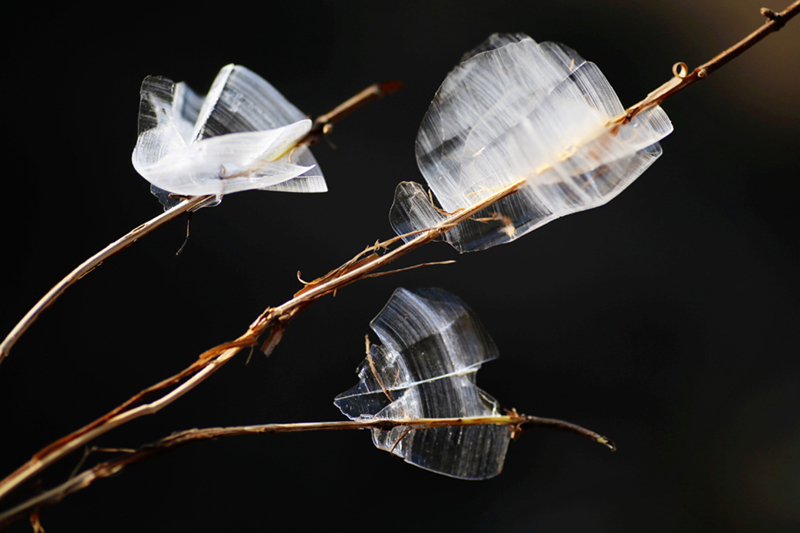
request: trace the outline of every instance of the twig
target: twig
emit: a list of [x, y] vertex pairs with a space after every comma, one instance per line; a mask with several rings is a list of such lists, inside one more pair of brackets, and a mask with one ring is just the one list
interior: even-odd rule
[[604, 445], [612, 451], [617, 451], [616, 443], [606, 437], [572, 423], [556, 419], [544, 418], [530, 416], [526, 416], [525, 421], [518, 426], [519, 431], [525, 431], [537, 427], [544, 427], [575, 434], [587, 439]]
[[96, 268], [109, 258], [123, 250], [144, 236], [160, 226], [186, 212], [198, 207], [211, 197], [201, 196], [186, 200], [139, 226], [121, 238], [111, 243], [96, 254], [90, 257], [71, 272], [52, 288], [33, 306], [0, 344], [0, 363], [7, 357], [11, 349], [16, 342], [45, 309], [46, 309], [69, 287]]
[[445, 260], [447, 261], [428, 262], [383, 272], [379, 272], [366, 275], [365, 278], [369, 278], [378, 277], [416, 269], [429, 266], [452, 264], [455, 263], [455, 260]]
[[[171, 209], [148, 221], [86, 260], [57, 284], [30, 309], [23, 318], [0, 344], [0, 364], [8, 355], [12, 347], [44, 310], [48, 307], [68, 288], [112, 256], [121, 251], [160, 226], [185, 212], [195, 210], [214, 196], [198, 196], [186, 199]], [[338, 106], [332, 111], [319, 117], [315, 120], [311, 130], [298, 144], [311, 145], [318, 141], [320, 135], [329, 133], [334, 124], [354, 111], [375, 100], [380, 99], [400, 89], [402, 84], [396, 80], [380, 84], [374, 84]], [[187, 238], [176, 254], [180, 254], [188, 240], [189, 226], [187, 226]]]
[[[279, 343], [285, 330], [292, 319], [317, 300], [369, 275], [377, 269], [386, 265], [415, 249], [436, 239], [460, 223], [470, 218], [496, 202], [516, 192], [525, 185], [526, 179], [521, 179], [500, 189], [471, 207], [451, 214], [435, 227], [418, 232], [418, 236], [383, 255], [372, 254], [364, 256], [365, 252], [382, 248], [386, 249], [399, 239], [397, 237], [377, 244], [361, 253], [341, 267], [318, 279], [309, 283], [290, 300], [278, 307], [266, 309], [249, 327], [247, 332], [234, 341], [212, 348], [204, 353], [191, 365], [181, 372], [139, 393], [112, 411], [88, 425], [39, 451], [26, 463], [0, 483], [0, 500], [15, 488], [67, 454], [113, 428], [140, 416], [156, 412], [193, 388], [235, 355], [243, 348], [255, 345], [260, 335], [270, 329], [270, 334], [262, 349], [269, 354]], [[781, 26], [800, 11], [799, 0], [780, 13], [767, 12], [770, 22], [735, 46], [706, 63], [702, 68], [715, 70]], [[644, 100], [616, 119], [619, 124], [626, 122], [636, 113], [660, 103], [683, 88], [707, 76], [709, 70], [701, 77], [695, 70], [696, 80], [681, 86], [678, 90], [655, 91]], [[152, 403], [133, 408], [135, 404], [150, 394], [186, 380], [176, 387], [173, 391]], [[574, 430], [565, 423], [559, 429], [570, 431]], [[547, 419], [537, 419], [539, 425], [548, 425]], [[687, 78], [680, 78], [679, 85]]]
[[314, 122], [311, 129], [304, 139], [297, 144], [313, 145], [318, 141], [321, 135], [326, 135], [332, 132], [333, 125], [370, 102], [383, 98], [397, 91], [402, 87], [402, 83], [397, 80], [393, 80], [380, 84], [374, 84], [368, 87], [341, 104], [329, 112], [318, 117]]
[[[437, 226], [426, 231], [412, 240], [384, 254], [364, 263], [356, 262], [330, 279], [319, 283], [312, 282], [290, 300], [279, 307], [266, 309], [251, 325], [245, 333], [233, 342], [220, 345], [205, 352], [191, 365], [181, 372], [139, 393], [109, 413], [80, 429], [40, 450], [27, 462], [0, 483], [0, 501], [15, 488], [64, 456], [85, 445], [95, 438], [118, 426], [141, 416], [155, 413], [199, 384], [245, 347], [255, 345], [262, 334], [270, 328], [270, 336], [265, 343], [264, 351], [271, 351], [279, 342], [283, 332], [293, 318], [315, 301], [368, 275], [377, 269], [444, 234], [457, 224], [497, 201], [511, 194], [524, 184], [526, 180], [520, 180], [509, 185], [470, 208], [453, 215]], [[132, 406], [152, 393], [186, 380], [166, 395], [151, 403], [136, 407]], [[375, 246], [389, 246], [385, 242]]]
[[[27, 462], [0, 483], [0, 500], [18, 485], [44, 469], [54, 462], [85, 445], [97, 437], [116, 427], [141, 416], [155, 413], [193, 388], [213, 373], [245, 346], [252, 346], [256, 339], [247, 339], [240, 342], [234, 341], [205, 352], [197, 361], [179, 373], [142, 391], [102, 417], [72, 433], [52, 443], [38, 452]], [[193, 376], [168, 394], [151, 403], [135, 407], [131, 407], [149, 394], [164, 389], [177, 383], [191, 375]]]
[[83, 489], [97, 480], [117, 474], [126, 467], [160, 455], [189, 443], [232, 436], [271, 433], [330, 430], [375, 429], [387, 431], [397, 427], [406, 427], [408, 432], [412, 429], [484, 425], [506, 425], [512, 427], [514, 434], [537, 427], [545, 427], [570, 432], [605, 445], [613, 451], [617, 448], [609, 439], [575, 424], [559, 420], [521, 415], [513, 411], [503, 416], [452, 418], [430, 418], [387, 420], [357, 420], [330, 422], [275, 424], [197, 429], [192, 429], [176, 433], [117, 458], [100, 463], [72, 477], [60, 485], [20, 504], [0, 515], [0, 526], [6, 525], [34, 511], [57, 503], [68, 495]]
[[696, 68], [690, 74], [685, 63], [678, 63], [673, 66], [673, 78], [651, 93], [643, 100], [627, 109], [625, 113], [617, 116], [608, 123], [614, 125], [626, 124], [635, 116], [641, 112], [658, 105], [668, 98], [705, 78], [759, 42], [770, 34], [779, 30], [792, 18], [800, 12], [800, 0], [797, 0], [781, 12], [777, 13], [767, 8], [761, 8], [761, 14], [769, 19], [766, 23], [733, 46], [727, 49], [710, 60]]

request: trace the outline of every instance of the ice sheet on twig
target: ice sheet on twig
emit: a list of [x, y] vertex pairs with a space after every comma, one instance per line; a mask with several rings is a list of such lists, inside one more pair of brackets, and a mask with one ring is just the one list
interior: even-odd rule
[[156, 76], [148, 76], [142, 83], [139, 122], [139, 134], [132, 158], [135, 169], [151, 183], [151, 190], [167, 208], [179, 201], [175, 196], [222, 195], [251, 189], [274, 190], [293, 192], [323, 192], [327, 190], [324, 178], [308, 147], [295, 147], [311, 128], [311, 121], [267, 82], [251, 71], [239, 65], [228, 65], [220, 71], [206, 97], [200, 97], [185, 84]]
[[[371, 326], [383, 344], [370, 346], [369, 356], [358, 369], [359, 384], [335, 398], [334, 404], [349, 418], [398, 419], [497, 416], [499, 408], [495, 400], [475, 385], [475, 374], [482, 364], [498, 356], [496, 346], [473, 312], [457, 297], [441, 289], [425, 289], [410, 291], [401, 288], [396, 290], [380, 314], [372, 321]], [[446, 427], [409, 430], [403, 426], [388, 430], [371, 430], [375, 446], [404, 458], [407, 462], [435, 472], [463, 479], [486, 479], [500, 473], [510, 437], [509, 427], [500, 425], [483, 425], [467, 427]]]
[[566, 46], [548, 42], [539, 44], [524, 35], [494, 35], [467, 56], [445, 79], [423, 120], [416, 142], [416, 154], [419, 167], [442, 209], [434, 209], [420, 185], [401, 183], [389, 218], [398, 235], [440, 224], [446, 213], [469, 207], [501, 188], [524, 178], [527, 184], [520, 192], [499, 202], [445, 237], [459, 251], [474, 251], [509, 242], [558, 217], [602, 205], [620, 193], [662, 154], [658, 141], [672, 131], [670, 120], [659, 106], [642, 112], [626, 125], [614, 128], [607, 122], [624, 111], [614, 91], [599, 69]]

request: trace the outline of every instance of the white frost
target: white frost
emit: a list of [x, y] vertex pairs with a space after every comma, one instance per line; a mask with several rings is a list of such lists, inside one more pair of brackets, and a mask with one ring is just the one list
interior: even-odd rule
[[[334, 404], [350, 419], [366, 418], [390, 420], [433, 418], [498, 416], [499, 406], [495, 400], [475, 385], [475, 375], [482, 363], [499, 356], [495, 344], [473, 313], [460, 299], [441, 289], [424, 289], [413, 291], [397, 289], [382, 311], [370, 324], [384, 345], [371, 345], [370, 354], [358, 369], [359, 384], [335, 398]], [[510, 429], [503, 425], [478, 425], [461, 427], [445, 427], [410, 430], [402, 425], [389, 430], [372, 430], [373, 442], [377, 447], [404, 458], [407, 462], [435, 472], [462, 479], [487, 479], [500, 473], [510, 438]]]
[[[526, 35], [494, 35], [470, 54], [445, 79], [422, 122], [415, 145], [419, 169], [444, 210], [450, 213], [473, 205], [499, 189], [525, 178], [525, 187], [447, 233], [445, 239], [462, 252], [479, 250], [511, 241], [560, 216], [600, 206], [620, 193], [662, 154], [658, 141], [672, 131], [671, 123], [659, 106], [638, 114], [629, 124], [615, 128], [607, 122], [625, 111], [615, 93], [597, 66], [581, 58], [573, 49], [550, 42], [538, 44]], [[437, 225], [446, 216], [432, 207], [423, 186], [412, 182], [399, 184], [389, 219], [399, 235]]]
[[205, 99], [199, 96], [183, 83], [175, 83], [165, 78], [148, 76], [142, 84], [139, 120], [139, 136], [131, 158], [135, 169], [152, 184], [153, 191], [166, 206], [171, 200], [169, 193], [184, 196], [215, 195], [219, 198], [225, 194], [254, 189], [294, 192], [323, 192], [327, 190], [324, 178], [308, 148], [296, 145], [310, 130], [312, 122], [263, 79], [243, 66], [229, 65], [221, 69]]

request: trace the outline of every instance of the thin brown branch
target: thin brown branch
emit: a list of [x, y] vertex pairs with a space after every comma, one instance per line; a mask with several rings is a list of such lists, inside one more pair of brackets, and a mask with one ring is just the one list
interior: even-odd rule
[[[73, 284], [96, 268], [109, 258], [123, 250], [147, 234], [169, 221], [186, 212], [198, 209], [214, 196], [199, 196], [186, 199], [174, 207], [139, 226], [118, 240], [113, 242], [81, 264], [52, 288], [27, 313], [0, 344], [0, 364], [8, 355], [12, 347], [44, 310], [54, 303], [57, 298]], [[368, 103], [382, 98], [400, 89], [403, 85], [398, 81], [395, 80], [381, 84], [374, 84], [338, 106], [332, 111], [317, 118], [312, 129], [298, 144], [314, 144], [323, 133], [328, 133], [332, 125]], [[176, 254], [180, 254], [186, 242], [186, 240]], [[189, 228], [187, 225], [187, 241]]]
[[368, 278], [379, 277], [383, 276], [416, 269], [429, 266], [446, 265], [455, 263], [455, 260], [445, 260], [447, 261], [428, 262], [388, 271], [369, 274], [363, 277]]
[[97, 253], [86, 260], [77, 267], [52, 288], [33, 306], [0, 344], [0, 364], [8, 355], [12, 347], [44, 310], [48, 308], [57, 298], [71, 286], [111, 257], [120, 252], [144, 236], [160, 226], [186, 212], [198, 207], [210, 197], [196, 197], [186, 200], [139, 226], [124, 236], [108, 245]]
[[544, 427], [574, 434], [604, 445], [612, 451], [617, 451], [616, 445], [613, 441], [606, 437], [572, 423], [556, 419], [535, 417], [533, 416], [525, 416], [525, 421], [518, 426], [519, 431], [524, 431], [539, 427]]
[[618, 125], [627, 123], [635, 116], [645, 110], [659, 105], [665, 100], [708, 76], [753, 46], [772, 33], [781, 29], [786, 23], [800, 12], [800, 0], [796, 0], [784, 10], [778, 13], [766, 8], [762, 8], [761, 12], [768, 20], [758, 29], [731, 47], [699, 66], [689, 73], [685, 64], [679, 63], [673, 67], [673, 78], [651, 93], [643, 100], [627, 109], [625, 113], [618, 116], [611, 120], [609, 124]]
[[370, 102], [383, 98], [397, 91], [402, 87], [402, 83], [397, 80], [393, 80], [380, 84], [373, 84], [352, 97], [335, 108], [331, 111], [318, 117], [314, 122], [311, 130], [300, 144], [306, 144], [310, 145], [316, 143], [322, 134], [328, 134], [332, 131], [333, 125]]
[[[181, 372], [139, 393], [112, 411], [88, 425], [42, 449], [28, 462], [0, 483], [0, 500], [15, 488], [36, 475], [47, 466], [113, 428], [140, 416], [156, 412], [193, 388], [245, 347], [255, 345], [262, 334], [269, 330], [270, 334], [262, 349], [268, 353], [276, 347], [288, 325], [295, 316], [317, 300], [363, 278], [369, 277], [373, 272], [438, 237], [506, 196], [513, 194], [526, 183], [521, 179], [499, 190], [471, 207], [450, 215], [437, 226], [421, 232], [411, 240], [381, 255], [374, 253], [364, 254], [387, 248], [398, 241], [397, 237], [377, 244], [363, 252], [341, 267], [309, 283], [290, 300], [280, 306], [267, 308], [236, 341], [215, 347], [201, 355], [194, 363]], [[780, 13], [766, 12], [769, 22], [735, 46], [712, 59], [687, 76], [678, 76], [612, 122], [619, 124], [629, 121], [637, 112], [661, 103], [665, 99], [706, 76], [781, 26], [800, 11], [800, 0]], [[553, 424], [547, 419], [534, 419], [529, 416], [519, 429], [537, 425], [547, 425], [566, 431], [581, 433], [567, 423]], [[149, 404], [133, 407], [148, 395], [176, 385], [171, 392]], [[612, 443], [603, 441], [601, 436], [587, 433], [586, 437], [612, 447]], [[92, 481], [79, 477], [84, 481], [70, 481], [74, 484]], [[697, 77], [691, 83], [686, 80], [691, 76]]]
[[255, 434], [329, 430], [375, 429], [387, 431], [397, 427], [405, 427], [409, 429], [485, 425], [508, 425], [517, 432], [538, 427], [544, 427], [571, 432], [603, 444], [615, 450], [610, 440], [582, 427], [560, 420], [527, 416], [511, 411], [508, 415], [481, 417], [402, 419], [394, 420], [358, 420], [326, 422], [277, 424], [196, 429], [179, 432], [117, 458], [100, 463], [72, 477], [60, 485], [20, 504], [0, 515], [0, 526], [5, 526], [39, 509], [56, 504], [68, 495], [87, 487], [95, 481], [117, 474], [126, 467], [163, 454], [189, 443], [226, 437]]
[[[524, 179], [507, 186], [470, 208], [453, 215], [439, 225], [424, 232], [410, 241], [380, 256], [368, 256], [369, 261], [348, 262], [349, 268], [337, 269], [337, 275], [320, 282], [312, 282], [290, 300], [277, 308], [267, 308], [253, 323], [244, 334], [234, 341], [213, 348], [205, 352], [191, 365], [182, 371], [140, 392], [110, 412], [84, 427], [56, 441], [39, 451], [27, 462], [0, 483], [0, 500], [17, 487], [69, 453], [84, 446], [97, 437], [118, 426], [141, 416], [152, 414], [169, 404], [199, 384], [239, 352], [242, 348], [255, 345], [262, 334], [270, 328], [270, 335], [262, 351], [271, 351], [280, 342], [283, 332], [294, 317], [318, 299], [367, 276], [375, 270], [382, 267], [450, 230], [455, 225], [515, 191], [524, 184]], [[172, 391], [151, 403], [133, 407], [141, 400], [155, 392], [163, 390], [177, 384]], [[394, 239], [376, 244], [374, 248], [387, 248]]]
[[[97, 437], [118, 426], [144, 415], [153, 414], [190, 390], [214, 372], [243, 348], [255, 344], [255, 339], [245, 338], [213, 348], [204, 353], [191, 365], [182, 371], [140, 392], [110, 412], [70, 434], [52, 443], [38, 452], [27, 462], [3, 480], [0, 484], [0, 501], [15, 488], [63, 457], [87, 444]], [[149, 404], [132, 407], [137, 403], [154, 392], [160, 391], [177, 384], [191, 376], [168, 394]]]

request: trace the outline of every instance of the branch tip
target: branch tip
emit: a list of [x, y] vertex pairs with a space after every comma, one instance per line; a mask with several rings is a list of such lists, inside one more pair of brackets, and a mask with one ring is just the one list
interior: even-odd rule
[[615, 443], [611, 440], [606, 437], [600, 436], [595, 440], [599, 443], [604, 445], [608, 448], [613, 452], [617, 452], [617, 447]]
[[394, 79], [383, 83], [379, 85], [379, 89], [381, 96], [386, 96], [398, 91], [403, 87], [403, 83], [399, 80]]
[[543, 418], [532, 416], [525, 416], [524, 421], [514, 429], [520, 432], [528, 430], [534, 427], [546, 427], [557, 430], [572, 433], [586, 439], [591, 440], [604, 445], [612, 451], [617, 451], [616, 444], [610, 439], [576, 424], [557, 419]]

